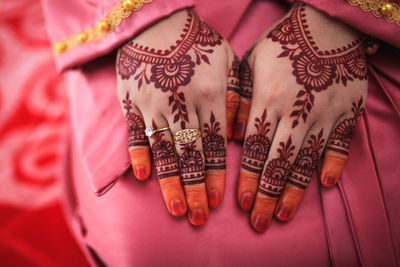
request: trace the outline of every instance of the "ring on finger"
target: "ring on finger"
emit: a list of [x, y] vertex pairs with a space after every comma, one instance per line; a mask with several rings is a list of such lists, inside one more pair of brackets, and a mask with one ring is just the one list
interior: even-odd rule
[[145, 135], [149, 137], [150, 137], [154, 134], [158, 132], [159, 132], [171, 129], [169, 127], [165, 127], [158, 129], [152, 129], [151, 127], [147, 127], [144, 131], [145, 131]]
[[187, 144], [192, 142], [198, 139], [201, 135], [201, 131], [198, 129], [184, 129], [177, 132], [173, 135], [174, 141], [177, 144]]

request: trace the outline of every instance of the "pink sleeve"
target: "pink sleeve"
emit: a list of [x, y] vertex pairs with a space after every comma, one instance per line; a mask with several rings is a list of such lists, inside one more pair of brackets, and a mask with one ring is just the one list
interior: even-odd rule
[[[340, 20], [349, 25], [373, 37], [386, 42], [396, 47], [400, 48], [400, 8], [399, 10], [400, 0], [391, 1], [393, 9], [392, 15], [386, 19], [394, 22], [389, 22], [382, 16], [378, 17], [374, 15], [373, 11], [368, 11], [369, 7], [376, 9], [375, 13], [379, 16], [380, 12], [378, 1], [366, 1], [363, 7], [366, 11], [363, 10], [361, 5], [356, 4], [353, 6], [346, 0], [300, 0], [303, 2], [330, 15], [330, 16]], [[373, 7], [373, 3], [377, 5], [377, 7]], [[362, 2], [360, 1], [350, 1], [353, 2]]]
[[[122, 19], [120, 24], [99, 39], [97, 40], [89, 40], [83, 44], [79, 45], [60, 54], [55, 53], [55, 59], [58, 71], [61, 71], [84, 63], [109, 53], [124, 42], [133, 37], [134, 35], [177, 10], [193, 6], [193, 0], [170, 0], [166, 1], [158, 0], [141, 0], [136, 2], [143, 2], [143, 6], [126, 18]], [[122, 6], [123, 1], [119, 0], [70, 0], [66, 1], [62, 0], [42, 0], [42, 6], [46, 21], [46, 25], [50, 40], [53, 46], [57, 43], [64, 41], [71, 37], [75, 37], [82, 32], [88, 32], [88, 29], [95, 29], [99, 22], [103, 20], [112, 10], [119, 6]]]

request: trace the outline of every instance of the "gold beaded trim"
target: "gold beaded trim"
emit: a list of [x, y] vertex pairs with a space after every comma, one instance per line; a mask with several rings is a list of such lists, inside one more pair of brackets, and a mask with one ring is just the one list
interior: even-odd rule
[[400, 8], [397, 4], [393, 3], [389, 3], [388, 1], [384, 0], [347, 0], [349, 4], [353, 5], [354, 6], [360, 6], [363, 11], [369, 12], [373, 12], [373, 14], [377, 17], [384, 17], [386, 21], [391, 23], [395, 23], [400, 26]]
[[91, 27], [80, 33], [53, 44], [53, 52], [57, 55], [64, 53], [84, 44], [90, 42], [99, 40], [104, 37], [109, 33], [113, 31], [116, 26], [120, 25], [122, 20], [129, 17], [132, 13], [140, 10], [144, 6], [142, 5], [150, 3], [154, 0], [118, 0], [116, 7], [112, 8], [104, 18], [98, 22], [96, 26]]

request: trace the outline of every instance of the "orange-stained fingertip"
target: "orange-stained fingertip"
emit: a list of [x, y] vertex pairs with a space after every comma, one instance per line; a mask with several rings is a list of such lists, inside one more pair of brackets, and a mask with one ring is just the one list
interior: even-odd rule
[[251, 221], [251, 224], [254, 229], [259, 232], [264, 232], [268, 227], [270, 223], [270, 220], [268, 216], [263, 214], [258, 214], [254, 216]]
[[139, 180], [145, 180], [149, 178], [150, 176], [151, 169], [151, 165], [149, 149], [148, 147], [142, 147], [144, 148], [139, 148], [129, 151], [130, 159], [132, 167], [135, 177]]
[[287, 221], [291, 219], [292, 217], [293, 208], [291, 206], [287, 205], [283, 205], [283, 206], [277, 209], [275, 213], [275, 216], [278, 220], [283, 221]]
[[192, 225], [196, 226], [200, 226], [205, 224], [207, 220], [205, 213], [201, 208], [198, 208], [191, 210], [189, 214], [189, 221], [190, 221]]
[[170, 201], [171, 213], [172, 215], [177, 216], [181, 216], [185, 214], [187, 210], [187, 206], [186, 205], [182, 200], [178, 199], [174, 199]]
[[234, 140], [241, 142], [243, 141], [245, 135], [246, 127], [247, 123], [244, 121], [238, 121], [235, 125], [233, 133], [233, 136]]
[[324, 186], [329, 188], [335, 186], [337, 182], [339, 179], [336, 174], [330, 173], [326, 173], [324, 178], [323, 176], [321, 180], [323, 185]]
[[217, 190], [212, 190], [208, 192], [208, 198], [209, 206], [212, 208], [216, 208], [220, 205], [221, 201], [221, 197]]
[[243, 193], [239, 201], [239, 204], [242, 209], [246, 211], [250, 210], [252, 208], [254, 200], [254, 196], [253, 194], [249, 192], [244, 192], [246, 193]]
[[227, 139], [230, 140], [232, 139], [233, 135], [233, 128], [234, 122], [232, 121], [228, 121], [227, 124]]

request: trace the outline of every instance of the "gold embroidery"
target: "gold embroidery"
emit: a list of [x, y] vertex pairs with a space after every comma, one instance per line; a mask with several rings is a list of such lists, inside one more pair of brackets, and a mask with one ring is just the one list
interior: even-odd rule
[[154, 0], [118, 0], [118, 4], [113, 8], [95, 25], [93, 27], [89, 28], [82, 32], [60, 41], [53, 44], [53, 52], [57, 55], [64, 53], [84, 44], [90, 42], [99, 40], [114, 30], [115, 26], [119, 26], [122, 20], [129, 17], [132, 13], [140, 10], [144, 6], [142, 5], [150, 3]]
[[360, 6], [363, 11], [369, 12], [373, 12], [373, 14], [377, 17], [384, 17], [387, 22], [395, 23], [400, 26], [400, 9], [398, 5], [394, 3], [389, 3], [385, 0], [347, 0], [349, 4], [350, 4], [354, 6]]

